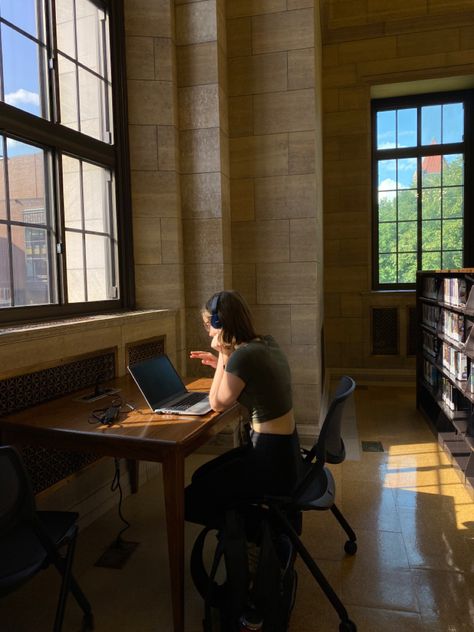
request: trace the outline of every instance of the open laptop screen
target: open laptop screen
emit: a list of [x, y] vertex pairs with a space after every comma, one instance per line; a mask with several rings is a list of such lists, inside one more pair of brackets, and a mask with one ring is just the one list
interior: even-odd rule
[[135, 378], [141, 389], [145, 398], [151, 407], [155, 408], [162, 403], [174, 397], [186, 392], [184, 384], [166, 355], [160, 355], [131, 366], [128, 368]]

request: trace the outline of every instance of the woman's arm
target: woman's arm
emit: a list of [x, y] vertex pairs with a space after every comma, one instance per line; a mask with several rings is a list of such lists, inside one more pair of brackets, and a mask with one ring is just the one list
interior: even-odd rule
[[213, 338], [211, 347], [219, 351], [219, 355], [216, 369], [210, 391], [209, 398], [211, 406], [215, 411], [220, 412], [228, 408], [237, 401], [238, 397], [246, 384], [238, 377], [225, 371], [225, 366], [231, 353], [226, 350], [223, 350], [217, 336]]

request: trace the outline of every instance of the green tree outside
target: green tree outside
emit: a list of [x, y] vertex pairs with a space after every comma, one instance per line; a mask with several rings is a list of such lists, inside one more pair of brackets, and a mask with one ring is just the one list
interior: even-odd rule
[[417, 199], [421, 195], [421, 239], [422, 269], [462, 268], [463, 230], [464, 180], [463, 157], [460, 153], [456, 155], [444, 156], [440, 160], [441, 172], [423, 173], [419, 188], [416, 181], [416, 170], [413, 176], [412, 187], [389, 191], [379, 192], [378, 216], [379, 220], [379, 275], [380, 283], [414, 283], [416, 279], [418, 242]]

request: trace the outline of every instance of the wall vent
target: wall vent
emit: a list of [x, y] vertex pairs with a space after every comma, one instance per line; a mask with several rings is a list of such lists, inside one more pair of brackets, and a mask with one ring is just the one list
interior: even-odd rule
[[377, 355], [398, 355], [399, 351], [398, 339], [399, 337], [398, 309], [396, 307], [392, 308], [378, 308], [372, 308], [372, 354]]
[[[0, 380], [0, 415], [6, 415], [68, 394], [95, 385], [97, 380], [104, 381], [115, 378], [115, 351], [107, 351], [100, 354], [79, 359], [72, 362], [22, 375]], [[38, 493], [98, 459], [94, 454], [78, 454], [35, 446], [20, 446], [27, 469], [30, 474], [34, 493]]]
[[164, 337], [159, 337], [131, 344], [127, 346], [127, 361], [130, 366], [147, 359], [164, 354], [165, 350], [165, 341]]

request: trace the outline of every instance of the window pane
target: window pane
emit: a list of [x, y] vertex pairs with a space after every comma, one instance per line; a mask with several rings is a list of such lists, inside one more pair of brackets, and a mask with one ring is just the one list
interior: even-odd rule
[[460, 185], [464, 184], [464, 162], [462, 154], [445, 154], [443, 162], [442, 177], [443, 185]]
[[74, 233], [66, 231], [66, 258], [67, 278], [68, 300], [71, 303], [85, 301], [84, 257], [82, 234]]
[[109, 179], [107, 170], [101, 167], [89, 163], [83, 162], [83, 180], [85, 225], [85, 229], [97, 232], [103, 232], [107, 231], [109, 222], [108, 217], [109, 210], [108, 197], [108, 183]]
[[408, 109], [400, 109], [397, 113], [397, 147], [412, 147], [417, 145], [417, 112], [416, 108], [412, 108]]
[[378, 162], [378, 191], [385, 191], [396, 190], [397, 186], [396, 179], [396, 160], [382, 160]]
[[58, 55], [58, 72], [60, 99], [61, 121], [62, 124], [72, 129], [78, 130], [79, 126], [78, 119], [78, 95], [76, 75], [76, 66], [71, 62], [61, 55]]
[[462, 142], [464, 133], [464, 110], [463, 103], [455, 103], [453, 104], [447, 104], [443, 105], [443, 130], [442, 143], [449, 143]]
[[443, 189], [443, 218], [459, 218], [463, 216], [463, 187], [451, 187]]
[[110, 297], [110, 289], [111, 285], [110, 274], [110, 268], [108, 264], [110, 260], [110, 251], [108, 238], [102, 236], [92, 235], [86, 235], [87, 278], [88, 301], [104, 300]]
[[422, 189], [422, 215], [423, 219], [435, 219], [441, 217], [441, 188], [435, 188], [431, 189]]
[[422, 221], [422, 246], [424, 251], [432, 250], [431, 251], [441, 250], [441, 221], [435, 220], [431, 220], [427, 221]]
[[422, 270], [442, 269], [441, 260], [441, 252], [424, 252], [422, 256]]
[[44, 151], [39, 148], [11, 139], [7, 139], [7, 146], [8, 164], [7, 162], [8, 176], [10, 215], [11, 220], [19, 222], [29, 222], [29, 209], [41, 210], [40, 222], [35, 220], [34, 223], [46, 224], [45, 203], [45, 162]]
[[105, 14], [97, 8], [93, 3], [88, 0], [76, 0], [77, 24], [77, 31], [78, 61], [89, 68], [104, 76], [104, 62], [102, 53], [103, 49], [101, 34], [101, 17]]
[[421, 133], [422, 145], [437, 144], [441, 143], [441, 105], [436, 105], [432, 106], [421, 107], [421, 124], [422, 128]]
[[399, 220], [417, 220], [417, 193], [415, 189], [409, 189], [411, 190], [401, 191], [397, 192], [398, 204], [398, 216]]
[[462, 251], [453, 251], [449, 252], [444, 252], [442, 258], [443, 262], [442, 266], [443, 268], [454, 269], [463, 267], [462, 255]]
[[410, 254], [400, 254], [398, 260], [399, 264], [398, 277], [398, 283], [415, 283], [416, 279], [417, 261], [417, 256], [415, 252]]
[[397, 283], [397, 257], [395, 254], [391, 255], [386, 255], [382, 254], [384, 255], [379, 255], [379, 283], [389, 283], [393, 284]]
[[395, 201], [396, 193], [394, 192], [384, 192], [379, 194], [378, 200], [379, 206], [379, 222], [390, 221], [396, 221], [396, 199]]
[[83, 227], [82, 217], [81, 182], [81, 164], [79, 160], [63, 155], [62, 159], [63, 181], [63, 191], [64, 207], [65, 225], [67, 228], [82, 229]]
[[44, 105], [46, 95], [41, 93], [41, 85], [46, 86], [47, 76], [45, 50], [32, 41], [5, 25], [1, 25], [3, 65], [3, 80], [4, 102], [30, 113], [47, 118], [48, 114], [47, 109]]
[[104, 121], [106, 98], [106, 87], [104, 81], [84, 69], [79, 68], [79, 90], [80, 112], [80, 129], [83, 133], [103, 141], [109, 141], [105, 136]]
[[390, 223], [383, 223], [379, 224], [379, 253], [392, 253], [397, 251], [397, 225], [394, 221]]
[[413, 222], [400, 222], [398, 226], [398, 252], [414, 252], [416, 256], [417, 244], [417, 221]]
[[377, 112], [377, 149], [384, 149], [396, 147], [396, 113], [395, 109], [390, 111]]
[[463, 244], [463, 223], [462, 219], [449, 219], [443, 221], [443, 250], [457, 250], [462, 248]]
[[74, 19], [74, 6], [72, 0], [56, 0], [56, 19], [57, 45], [58, 49], [70, 56], [75, 58], [76, 43]]
[[426, 156], [422, 158], [422, 188], [437, 186], [440, 186], [441, 182], [442, 160], [442, 156], [438, 155], [434, 156]]
[[0, 0], [0, 15], [3, 18], [42, 41], [44, 41], [44, 32], [42, 28], [38, 28], [38, 17], [36, 9], [39, 4], [40, 17], [44, 12], [42, 0]]
[[417, 164], [415, 158], [397, 159], [397, 188], [402, 189], [412, 187], [416, 184], [416, 168]]
[[0, 224], [0, 308], [9, 307], [11, 306], [11, 288], [10, 265], [10, 253], [7, 226], [3, 224]]
[[46, 231], [22, 226], [12, 226], [13, 260], [14, 294], [14, 302], [16, 306], [48, 304], [49, 302], [48, 242]]
[[7, 215], [6, 199], [5, 184], [5, 180], [4, 167], [5, 169], [3, 154], [3, 137], [0, 136], [0, 219], [6, 219]]

